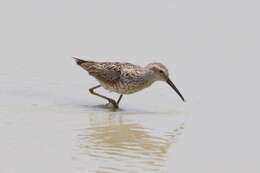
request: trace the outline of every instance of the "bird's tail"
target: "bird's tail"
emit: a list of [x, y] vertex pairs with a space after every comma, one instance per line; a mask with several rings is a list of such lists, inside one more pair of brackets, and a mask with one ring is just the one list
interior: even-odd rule
[[83, 63], [87, 62], [87, 61], [74, 57], [72, 57], [76, 62], [79, 66], [80, 65]]
[[76, 61], [76, 63], [84, 69], [89, 72], [92, 70], [90, 69], [96, 68], [92, 66], [97, 62], [91, 61], [86, 61], [75, 57], [71, 57]]

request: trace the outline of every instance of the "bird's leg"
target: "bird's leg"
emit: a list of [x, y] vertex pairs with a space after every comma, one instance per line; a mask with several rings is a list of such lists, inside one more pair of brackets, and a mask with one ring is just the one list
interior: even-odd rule
[[118, 106], [123, 96], [122, 93], [117, 101], [117, 104]]
[[92, 94], [105, 99], [108, 100], [109, 103], [113, 104], [114, 108], [118, 108], [118, 105], [115, 100], [112, 99], [102, 95], [95, 92], [93, 91], [96, 89], [102, 86], [100, 85], [98, 85], [94, 87], [89, 89], [89, 92]]

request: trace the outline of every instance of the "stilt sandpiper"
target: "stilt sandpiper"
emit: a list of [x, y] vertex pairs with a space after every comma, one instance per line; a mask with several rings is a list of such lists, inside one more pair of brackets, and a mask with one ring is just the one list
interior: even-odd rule
[[[73, 57], [78, 65], [84, 69], [99, 82], [99, 85], [89, 89], [90, 93], [97, 96], [105, 99], [115, 107], [113, 108], [117, 108], [124, 94], [125, 95], [132, 94], [139, 91], [144, 89], [152, 85], [156, 81], [162, 81], [166, 82], [173, 88], [183, 101], [185, 101], [184, 97], [181, 94], [169, 77], [168, 69], [163, 64], [159, 63], [151, 63], [143, 67], [129, 63], [111, 62], [101, 62], [87, 61]], [[100, 87], [102, 87], [107, 90], [120, 94], [120, 98], [116, 101], [113, 99], [107, 97], [95, 92], [94, 90]]]

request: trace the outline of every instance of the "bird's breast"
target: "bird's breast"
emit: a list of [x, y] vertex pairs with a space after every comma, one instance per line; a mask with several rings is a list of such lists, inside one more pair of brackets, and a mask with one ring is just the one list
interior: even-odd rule
[[152, 82], [146, 81], [139, 82], [129, 81], [119, 81], [115, 83], [109, 83], [111, 84], [100, 82], [103, 88], [112, 92], [115, 92], [121, 94], [126, 94], [124, 95], [132, 94], [136, 92], [140, 91], [148, 87], [152, 84]]

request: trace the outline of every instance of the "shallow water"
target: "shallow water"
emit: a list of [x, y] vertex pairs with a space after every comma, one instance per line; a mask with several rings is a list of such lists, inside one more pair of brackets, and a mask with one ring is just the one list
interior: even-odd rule
[[[0, 45], [0, 138], [0, 173], [137, 173], [247, 173], [260, 173], [259, 100], [260, 96], [259, 67], [259, 2], [247, 1], [188, 1], [97, 1], [32, 1], [4, 1], [0, 6], [1, 18]], [[99, 61], [121, 61], [144, 65], [151, 62], [163, 62], [169, 69], [170, 76], [187, 101], [185, 104], [167, 84], [159, 82], [139, 93], [123, 97], [120, 110], [115, 111], [105, 106], [105, 101], [89, 94], [88, 89], [96, 85], [96, 81], [74, 63], [70, 56]], [[99, 91], [115, 99], [118, 95], [101, 90]]]
[[[185, 123], [188, 117], [187, 113], [180, 110], [179, 112], [175, 109], [165, 111], [150, 111], [122, 108], [116, 111], [104, 105], [83, 105], [71, 102], [74, 106], [61, 100], [50, 103], [46, 99], [43, 94], [35, 93], [24, 86], [22, 89], [7, 87], [6, 91], [1, 93], [1, 134], [2, 138], [1, 147], [1, 151], [5, 167], [1, 167], [3, 172], [16, 172], [20, 170], [47, 172], [61, 171], [66, 172], [156, 172], [165, 171], [166, 161], [172, 148], [177, 142], [181, 136], [185, 128]], [[14, 104], [6, 103], [4, 97], [8, 101], [15, 100]], [[11, 166], [16, 163], [15, 167]], [[29, 86], [33, 86], [31, 82]]]
[[[186, 103], [182, 103], [175, 93], [165, 84], [159, 83], [141, 93], [123, 98], [121, 108], [116, 111], [105, 105], [105, 101], [88, 94], [86, 87], [80, 81], [68, 84], [65, 80], [58, 81], [51, 78], [45, 83], [39, 76], [29, 80], [17, 79], [14, 75], [7, 74], [0, 76], [4, 84], [1, 89], [0, 130], [1, 139], [0, 148], [1, 154], [0, 159], [3, 164], [0, 168], [1, 172], [73, 172], [77, 173], [86, 172], [108, 173], [127, 172], [186, 172], [193, 170], [205, 172], [232, 171], [242, 172], [248, 169], [258, 172], [259, 152], [258, 148], [259, 140], [257, 136], [258, 127], [257, 123], [258, 115], [253, 107], [249, 108], [245, 104], [240, 108], [234, 106], [234, 104], [240, 105], [239, 99], [231, 104], [218, 100], [210, 100], [206, 102], [195, 96], [193, 101], [188, 98]], [[115, 95], [101, 91], [109, 95]], [[159, 90], [164, 87], [164, 91]]]

